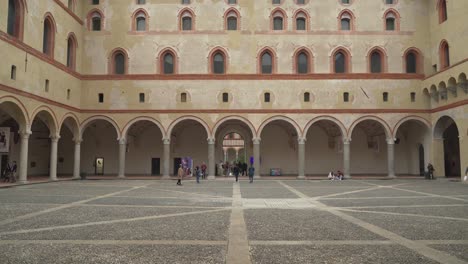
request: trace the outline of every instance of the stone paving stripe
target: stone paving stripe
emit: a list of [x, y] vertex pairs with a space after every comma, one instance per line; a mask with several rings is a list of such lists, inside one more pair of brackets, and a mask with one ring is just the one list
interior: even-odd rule
[[468, 240], [416, 240], [420, 243], [428, 245], [437, 245], [441, 244], [458, 245], [468, 245]]
[[205, 194], [195, 193], [183, 191], [179, 191], [166, 189], [153, 188], [151, 189], [157, 190], [171, 192], [183, 194], [194, 195], [206, 197], [210, 197], [214, 199], [217, 198], [227, 198], [223, 196], [218, 196]]
[[350, 194], [358, 193], [367, 191], [376, 190], [381, 188], [383, 187], [370, 187], [372, 188], [361, 189], [352, 191], [348, 191], [339, 193], [329, 194], [330, 195], [317, 196], [310, 199], [313, 199], [317, 200], [319, 199], [331, 197], [343, 195]]
[[[310, 197], [297, 190], [286, 184], [281, 181], [278, 181], [278, 183], [290, 191], [295, 194], [300, 198], [306, 199], [310, 199]], [[316, 196], [315, 198], [317, 198]]]
[[450, 196], [446, 196], [429, 193], [410, 190], [405, 189], [397, 188], [392, 187], [392, 189], [398, 190], [405, 191], [413, 193], [423, 194], [427, 195], [431, 197], [439, 197], [449, 199], [461, 201], [468, 202], [468, 200], [466, 199], [459, 198]]
[[0, 221], [0, 226], [12, 223], [21, 220], [32, 218], [41, 215], [72, 207], [76, 205], [84, 204], [85, 203], [96, 200], [109, 197], [126, 192], [142, 188], [145, 186], [137, 186], [128, 189], [99, 196], [97, 196], [93, 198], [82, 200], [74, 202], [60, 206], [44, 210], [24, 215]]
[[233, 198], [232, 205], [233, 207], [231, 215], [229, 232], [229, 236], [228, 249], [226, 259], [226, 264], [247, 264], [251, 263], [249, 245], [247, 235], [247, 230], [244, 217], [242, 206], [242, 199], [240, 189], [240, 185], [237, 183], [233, 183]]
[[103, 245], [196, 245], [219, 246], [225, 246], [229, 243], [226, 241], [215, 241], [193, 240], [0, 240], [0, 245], [14, 244], [15, 245], [40, 244], [70, 244]]
[[428, 218], [439, 219], [450, 220], [463, 221], [467, 221], [468, 223], [468, 218], [459, 218], [451, 217], [437, 216], [429, 215], [413, 214], [405, 213], [387, 212], [377, 211], [357, 210], [350, 209], [344, 208], [340, 208], [336, 207], [332, 209], [335, 210], [342, 211], [355, 212], [362, 213], [381, 214], [388, 215], [407, 216], [415, 217]]
[[[444, 252], [436, 250], [416, 241], [412, 241], [387, 230], [346, 214], [341, 211], [328, 207], [324, 204], [317, 201], [315, 201], [316, 205], [323, 206], [323, 209], [340, 218], [365, 229], [376, 234], [388, 239], [398, 244], [416, 252], [419, 254], [444, 264], [466, 264], [468, 263]], [[307, 198], [307, 196], [295, 189], [290, 186], [280, 182], [284, 186], [295, 193], [302, 198]]]
[[255, 246], [261, 245], [262, 246], [292, 246], [296, 245], [300, 246], [309, 245], [315, 246], [313, 245], [388, 245], [397, 244], [393, 241], [385, 240], [334, 240], [330, 241], [319, 240], [315, 241], [250, 241], [250, 245]]
[[325, 198], [321, 198], [321, 200], [366, 200], [385, 199], [426, 199], [431, 196], [402, 196], [384, 197], [343, 197]]
[[416, 208], [435, 207], [464, 207], [468, 206], [468, 204], [458, 204], [438, 205], [429, 205], [426, 204], [422, 205], [401, 205], [397, 206], [393, 205], [375, 206], [361, 206], [341, 207], [331, 207], [329, 208], [338, 209], [363, 209], [382, 208]]
[[228, 206], [208, 207], [198, 206], [191, 206], [163, 205], [117, 205], [113, 204], [109, 205], [105, 204], [82, 204], [80, 205], [75, 206], [78, 207], [111, 207], [132, 208], [178, 208], [199, 209], [215, 209], [220, 208], [218, 209], [225, 208], [231, 208]]
[[102, 225], [119, 223], [130, 222], [149, 220], [159, 219], [163, 218], [183, 216], [200, 214], [216, 212], [225, 211], [230, 209], [223, 208], [223, 209], [210, 210], [190, 212], [170, 214], [165, 215], [149, 216], [133, 218], [123, 219], [112, 220], [106, 221], [92, 222], [77, 224], [58, 226], [34, 229], [3, 232], [0, 233], [0, 236], [4, 235], [19, 234], [30, 233], [35, 232], [48, 231], [62, 229], [72, 228], [89, 226]]

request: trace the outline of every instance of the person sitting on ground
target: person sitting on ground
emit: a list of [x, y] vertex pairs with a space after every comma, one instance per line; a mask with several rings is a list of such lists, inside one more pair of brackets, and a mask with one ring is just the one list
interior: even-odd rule
[[334, 180], [334, 174], [331, 170], [328, 175], [328, 179], [330, 180]]

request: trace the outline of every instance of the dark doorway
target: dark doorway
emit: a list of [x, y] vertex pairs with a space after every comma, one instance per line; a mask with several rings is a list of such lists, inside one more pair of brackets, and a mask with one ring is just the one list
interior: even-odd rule
[[445, 173], [446, 177], [457, 177], [461, 176], [460, 165], [460, 157], [459, 136], [457, 127], [455, 123], [453, 123], [443, 132], [444, 144], [444, 153]]
[[160, 175], [160, 158], [152, 158], [152, 162], [151, 165], [152, 163], [151, 175], [153, 176]]
[[420, 176], [424, 176], [425, 168], [424, 152], [424, 148], [422, 144], [420, 144], [419, 147], [419, 164]]
[[95, 174], [98, 175], [104, 175], [104, 158], [100, 157], [101, 158], [96, 158], [95, 163]]
[[174, 158], [174, 174], [172, 174], [176, 176], [178, 172], [178, 168], [180, 167], [181, 162], [181, 158]]

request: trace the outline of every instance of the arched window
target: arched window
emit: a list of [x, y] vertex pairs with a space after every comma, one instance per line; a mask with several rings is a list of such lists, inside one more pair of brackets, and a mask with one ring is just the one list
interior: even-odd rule
[[24, 14], [25, 6], [24, 7], [24, 2], [21, 0], [9, 0], [8, 3], [8, 8], [7, 29], [7, 33], [12, 36], [20, 40], [22, 40], [23, 36]]
[[142, 9], [138, 9], [140, 10], [135, 11], [133, 15], [133, 19], [132, 28], [134, 31], [147, 31], [148, 23], [148, 16], [146, 12]]
[[260, 59], [261, 61], [261, 73], [264, 74], [272, 74], [273, 72], [273, 58], [272, 54], [268, 51], [263, 52]]
[[415, 48], [411, 48], [404, 52], [404, 68], [407, 74], [408, 73], [422, 73], [423, 62], [422, 61], [422, 56], [420, 52]]
[[285, 22], [287, 18], [285, 12], [278, 8], [272, 12], [271, 19], [271, 26], [272, 30], [285, 30], [287, 27]]
[[449, 46], [448, 44], [445, 40], [441, 42], [439, 52], [440, 59], [440, 63], [441, 69], [444, 69], [450, 66], [450, 57]]
[[228, 4], [230, 5], [234, 5], [237, 4], [237, 0], [228, 0]]
[[399, 31], [400, 29], [400, 18], [399, 14], [396, 10], [392, 9], [388, 9], [384, 14], [384, 30], [389, 31]]
[[447, 20], [448, 19], [447, 6], [446, 0], [439, 0], [437, 8], [438, 8], [439, 19], [439, 23], [441, 23]]
[[182, 11], [180, 17], [180, 30], [185, 31], [190, 31], [194, 30], [194, 14], [190, 10], [186, 9]]
[[117, 48], [111, 53], [110, 74], [114, 74], [119, 75], [127, 74], [128, 70], [128, 56], [124, 49], [120, 49], [122, 48]]
[[309, 18], [308, 14], [304, 11], [300, 10], [301, 11], [296, 11], [295, 16], [294, 14], [295, 30], [299, 31], [303, 31], [308, 30]]
[[224, 74], [225, 72], [225, 59], [224, 54], [223, 54], [220, 52], [216, 52], [213, 57], [212, 62], [212, 73], [217, 74]]
[[73, 13], [75, 10], [75, 1], [73, 0], [68, 0], [68, 9], [70, 9]]
[[174, 72], [174, 56], [170, 53], [166, 53], [163, 58], [163, 65], [164, 63], [163, 70], [164, 74], [173, 74]]
[[337, 73], [349, 73], [351, 72], [350, 53], [346, 50], [343, 48], [339, 48], [334, 52], [332, 54], [332, 72]]
[[87, 19], [88, 21], [88, 29], [91, 31], [101, 31], [103, 28], [103, 19], [104, 17], [101, 11], [97, 9], [94, 9], [88, 13]]
[[67, 42], [67, 67], [68, 67], [73, 70], [75, 70], [76, 66], [76, 56], [77, 42], [75, 37], [73, 33], [69, 35]]
[[343, 31], [350, 31], [354, 30], [354, 17], [351, 11], [345, 10], [341, 12], [338, 17], [339, 29]]
[[159, 70], [161, 74], [176, 74], [177, 72], [177, 57], [176, 53], [173, 49], [169, 48], [167, 48], [163, 50], [159, 53], [158, 61], [159, 59]]
[[381, 73], [386, 72], [386, 54], [384, 50], [378, 47], [371, 49], [368, 55], [368, 68], [369, 72], [374, 73]]
[[232, 8], [227, 11], [226, 12], [224, 18], [225, 16], [225, 29], [228, 30], [237, 30], [240, 28], [239, 23], [239, 19], [240, 15], [237, 10], [236, 10]]
[[43, 34], [43, 53], [53, 58], [54, 54], [55, 34], [55, 24], [51, 15], [47, 14], [45, 17], [44, 21]]
[[308, 49], [304, 48], [299, 48], [294, 54], [293, 59], [294, 63], [293, 68], [293, 72], [297, 73], [298, 74], [307, 74], [312, 72], [312, 62], [313, 58], [312, 54]]

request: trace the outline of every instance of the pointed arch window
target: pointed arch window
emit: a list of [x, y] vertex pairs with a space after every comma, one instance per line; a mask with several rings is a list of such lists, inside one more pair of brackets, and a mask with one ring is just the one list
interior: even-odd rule
[[72, 33], [68, 38], [67, 43], [67, 67], [68, 67], [73, 70], [75, 70], [76, 66], [76, 57], [77, 43], [76, 39]]
[[104, 17], [101, 11], [96, 9], [95, 9], [88, 14], [88, 29], [91, 31], [101, 31], [103, 28], [103, 21]]
[[173, 74], [174, 72], [174, 58], [173, 54], [172, 54], [168, 52], [168, 53], [165, 54], [163, 58], [163, 70], [164, 74]]
[[444, 69], [449, 67], [450, 65], [450, 57], [449, 46], [448, 44], [445, 40], [441, 42], [439, 52], [441, 69]]
[[183, 11], [181, 16], [180, 17], [180, 29], [183, 31], [190, 31], [194, 30], [194, 17], [193, 13], [187, 10], [185, 11]]
[[226, 12], [224, 18], [225, 16], [225, 29], [228, 30], [236, 30], [240, 29], [239, 21], [240, 15], [238, 11], [236, 9], [232, 8], [227, 11]]
[[332, 56], [332, 64], [333, 72], [336, 73], [349, 73], [351, 72], [351, 68], [350, 57], [349, 52], [342, 48], [335, 51]]
[[371, 53], [370, 60], [370, 65], [371, 73], [380, 73], [383, 71], [382, 62], [382, 56], [379, 52], [375, 51]]
[[273, 72], [273, 57], [272, 55], [268, 50], [261, 55], [261, 73], [264, 74], [272, 74]]
[[406, 73], [422, 73], [423, 69], [422, 70], [423, 60], [422, 55], [418, 50], [414, 48], [411, 48], [404, 52], [404, 68]]
[[439, 0], [438, 6], [439, 22], [440, 23], [442, 23], [448, 19], [447, 5], [446, 0]]
[[134, 31], [147, 31], [148, 29], [148, 16], [146, 12], [142, 9], [138, 9], [140, 10], [135, 11], [133, 17], [133, 21], [132, 26]]
[[303, 11], [299, 11], [294, 15], [295, 30], [299, 31], [303, 31], [308, 30], [309, 16]]
[[75, 1], [73, 0], [68, 0], [68, 9], [70, 9], [73, 13], [75, 10]]
[[350, 11], [346, 10], [341, 12], [338, 18], [339, 22], [339, 29], [342, 31], [350, 31], [354, 30], [354, 17], [352, 13]]
[[24, 7], [24, 2], [21, 0], [8, 0], [8, 4], [7, 27], [7, 32], [9, 35], [14, 37], [20, 40], [22, 40], [23, 36], [24, 14], [25, 6]]
[[212, 61], [212, 73], [217, 74], [224, 74], [225, 72], [225, 58], [224, 54], [220, 52], [216, 52], [213, 56]]
[[311, 72], [310, 65], [310, 61], [311, 59], [309, 53], [303, 50], [302, 50], [298, 52], [297, 52], [295, 60], [296, 62], [296, 73], [301, 74], [306, 74]]
[[118, 48], [119, 49], [116, 49], [112, 52], [111, 57], [110, 70], [111, 70], [110, 74], [122, 75], [127, 74], [128, 70], [128, 56], [126, 52], [122, 49]]
[[55, 24], [51, 15], [50, 14], [46, 15], [46, 16], [44, 20], [43, 33], [43, 53], [53, 58], [54, 54], [55, 34]]
[[277, 10], [272, 13], [271, 19], [272, 19], [271, 23], [272, 30], [284, 30], [287, 28], [286, 24], [286, 20], [287, 18], [285, 14], [282, 10]]
[[384, 14], [384, 30], [389, 31], [399, 31], [400, 29], [400, 17], [399, 13], [396, 10], [392, 9], [388, 9]]

